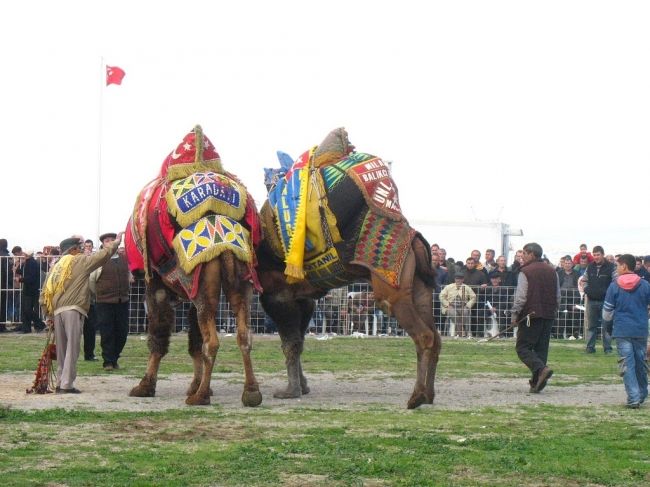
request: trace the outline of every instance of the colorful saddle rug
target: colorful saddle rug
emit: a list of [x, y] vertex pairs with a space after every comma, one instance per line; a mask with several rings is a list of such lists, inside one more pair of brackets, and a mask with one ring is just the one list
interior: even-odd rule
[[[190, 299], [196, 297], [202, 264], [227, 249], [225, 244], [219, 244], [219, 239], [229, 241], [230, 248], [239, 258], [248, 263], [249, 277], [257, 290], [261, 290], [255, 269], [255, 256], [251, 247], [258, 245], [261, 239], [261, 227], [258, 214], [251, 195], [247, 194], [243, 220], [250, 231], [232, 219], [209, 223], [217, 215], [210, 215], [203, 218], [178, 232], [168, 209], [166, 197], [170, 184], [163, 178], [157, 178], [151, 182], [140, 192], [126, 231], [125, 242], [128, 263], [131, 271], [142, 270], [148, 280], [152, 269], [156, 272], [178, 292]], [[228, 228], [242, 229], [228, 236]], [[247, 243], [246, 252], [242, 252], [242, 239]], [[205, 223], [205, 228], [201, 229], [200, 221]], [[212, 244], [207, 243], [212, 234]]]
[[404, 220], [399, 203], [397, 188], [390, 175], [389, 168], [381, 158], [369, 154], [356, 152], [332, 165], [324, 167], [321, 171], [327, 191], [335, 186], [343, 177], [350, 176], [362, 193], [369, 207], [376, 212], [394, 220]]
[[237, 181], [224, 174], [209, 172], [198, 172], [182, 179], [175, 180], [171, 183], [166, 195], [169, 212], [181, 226], [187, 227], [208, 213], [214, 213], [226, 216], [239, 221], [244, 215], [246, 208], [247, 192], [245, 187]]
[[[363, 266], [373, 271], [393, 287], [398, 287], [402, 268], [412, 241], [417, 232], [411, 228], [401, 212], [397, 190], [387, 166], [381, 158], [366, 153], [350, 153], [337, 162], [310, 170], [312, 149], [301, 157], [269, 193], [268, 203], [272, 211], [278, 237], [271, 235], [268, 240], [277, 253], [285, 256], [286, 273], [289, 282], [306, 278], [314, 285], [326, 289], [339, 286], [349, 280], [343, 261]], [[343, 246], [335, 245], [342, 242], [341, 233], [328, 202], [333, 195], [330, 191], [346, 178], [352, 182], [348, 184], [354, 193], [355, 187], [360, 191], [357, 223], [354, 231], [356, 242], [348, 242]], [[262, 208], [262, 217], [267, 227], [271, 227], [268, 209]], [[291, 250], [296, 251], [299, 244], [303, 253], [290, 260]], [[353, 248], [342, 256], [337, 248]]]
[[173, 244], [181, 266], [186, 273], [190, 273], [199, 264], [208, 262], [227, 250], [231, 251], [241, 260], [249, 264], [253, 262], [253, 251], [250, 242], [250, 233], [237, 221], [224, 215], [210, 214], [202, 218], [183, 229], [175, 236]]

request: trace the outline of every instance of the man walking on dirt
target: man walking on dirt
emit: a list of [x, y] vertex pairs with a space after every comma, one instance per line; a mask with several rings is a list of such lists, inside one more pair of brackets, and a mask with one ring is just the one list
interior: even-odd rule
[[560, 295], [558, 277], [553, 267], [542, 261], [543, 249], [538, 243], [527, 243], [523, 249], [523, 264], [520, 270], [512, 311], [512, 326], [518, 326], [516, 346], [516, 351], [519, 358], [532, 372], [529, 392], [540, 393], [554, 372], [547, 365], [547, 360], [551, 331], [560, 301]]

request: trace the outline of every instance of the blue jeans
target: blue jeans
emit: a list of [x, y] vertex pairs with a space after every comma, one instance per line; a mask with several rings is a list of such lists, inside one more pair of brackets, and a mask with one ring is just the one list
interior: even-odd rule
[[623, 378], [626, 391], [628, 404], [639, 404], [644, 402], [648, 395], [648, 379], [646, 361], [647, 336], [643, 338], [616, 338], [617, 349], [623, 368]]
[[603, 301], [588, 300], [588, 327], [586, 339], [587, 340], [586, 349], [589, 352], [594, 352], [595, 350], [598, 328], [602, 328], [602, 333], [603, 347], [605, 352], [611, 352], [612, 348], [610, 332], [611, 321], [606, 321], [602, 319], [602, 315]]

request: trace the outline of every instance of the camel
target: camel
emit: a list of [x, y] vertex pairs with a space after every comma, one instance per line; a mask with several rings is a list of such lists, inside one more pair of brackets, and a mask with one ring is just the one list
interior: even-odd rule
[[159, 176], [147, 185], [138, 196], [126, 233], [126, 250], [131, 270], [145, 273], [148, 320], [148, 346], [150, 353], [145, 375], [128, 395], [138, 397], [151, 397], [155, 395], [158, 370], [162, 359], [167, 354], [174, 323], [173, 301], [180, 299], [193, 302], [189, 312], [189, 353], [193, 362], [194, 375], [186, 393], [187, 405], [209, 405], [212, 392], [210, 384], [219, 344], [215, 320], [222, 290], [236, 318], [237, 340], [243, 359], [245, 378], [242, 402], [245, 406], [256, 407], [263, 401], [251, 362], [252, 335], [250, 329], [250, 308], [255, 282], [253, 240], [260, 237], [258, 215], [252, 198], [235, 176], [223, 170], [218, 153], [198, 125], [164, 161]]
[[[282, 169], [265, 169], [268, 197], [260, 211], [263, 237], [257, 249], [258, 274], [263, 290], [260, 299], [263, 308], [277, 324], [286, 364], [288, 383], [286, 387], [274, 392], [276, 398], [298, 398], [311, 392], [301, 362], [305, 334], [314, 310], [315, 302], [331, 289], [360, 280], [370, 281], [376, 305], [386, 314], [394, 316], [416, 345], [417, 373], [414, 389], [407, 403], [409, 409], [433, 403], [435, 374], [441, 347], [441, 338], [434, 322], [432, 301], [435, 272], [432, 268], [428, 242], [412, 228], [401, 214], [397, 192], [387, 166], [379, 157], [355, 152], [345, 130], [341, 128], [331, 132], [320, 145], [305, 153], [292, 166], [290, 157], [278, 152]], [[305, 215], [303, 225], [307, 230], [300, 231], [300, 217], [291, 220], [291, 201], [301, 201], [302, 191], [296, 189], [295, 179], [302, 176], [310, 189], [302, 201]], [[301, 247], [290, 239], [305, 233], [306, 246]]]

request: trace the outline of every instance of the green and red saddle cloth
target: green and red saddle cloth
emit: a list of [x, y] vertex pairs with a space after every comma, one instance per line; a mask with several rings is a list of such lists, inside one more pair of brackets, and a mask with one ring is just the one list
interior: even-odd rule
[[[296, 243], [292, 240], [301, 233], [298, 215], [305, 211], [304, 250], [303, 269], [306, 277], [312, 284], [324, 288], [336, 287], [347, 281], [343, 264], [335, 245], [337, 241], [327, 237], [339, 234], [332, 224], [323, 220], [317, 205], [326, 203], [327, 199], [318, 194], [319, 188], [326, 193], [345, 177], [350, 177], [362, 193], [367, 204], [367, 209], [359, 227], [353, 257], [350, 263], [361, 265], [374, 271], [393, 287], [398, 287], [402, 267], [408, 253], [412, 240], [416, 234], [402, 215], [396, 187], [383, 160], [373, 155], [355, 152], [348, 155], [339, 161], [315, 170], [311, 168], [303, 155], [269, 193], [269, 203], [277, 223], [277, 232], [286, 256]], [[312, 198], [315, 193], [316, 205]]]

